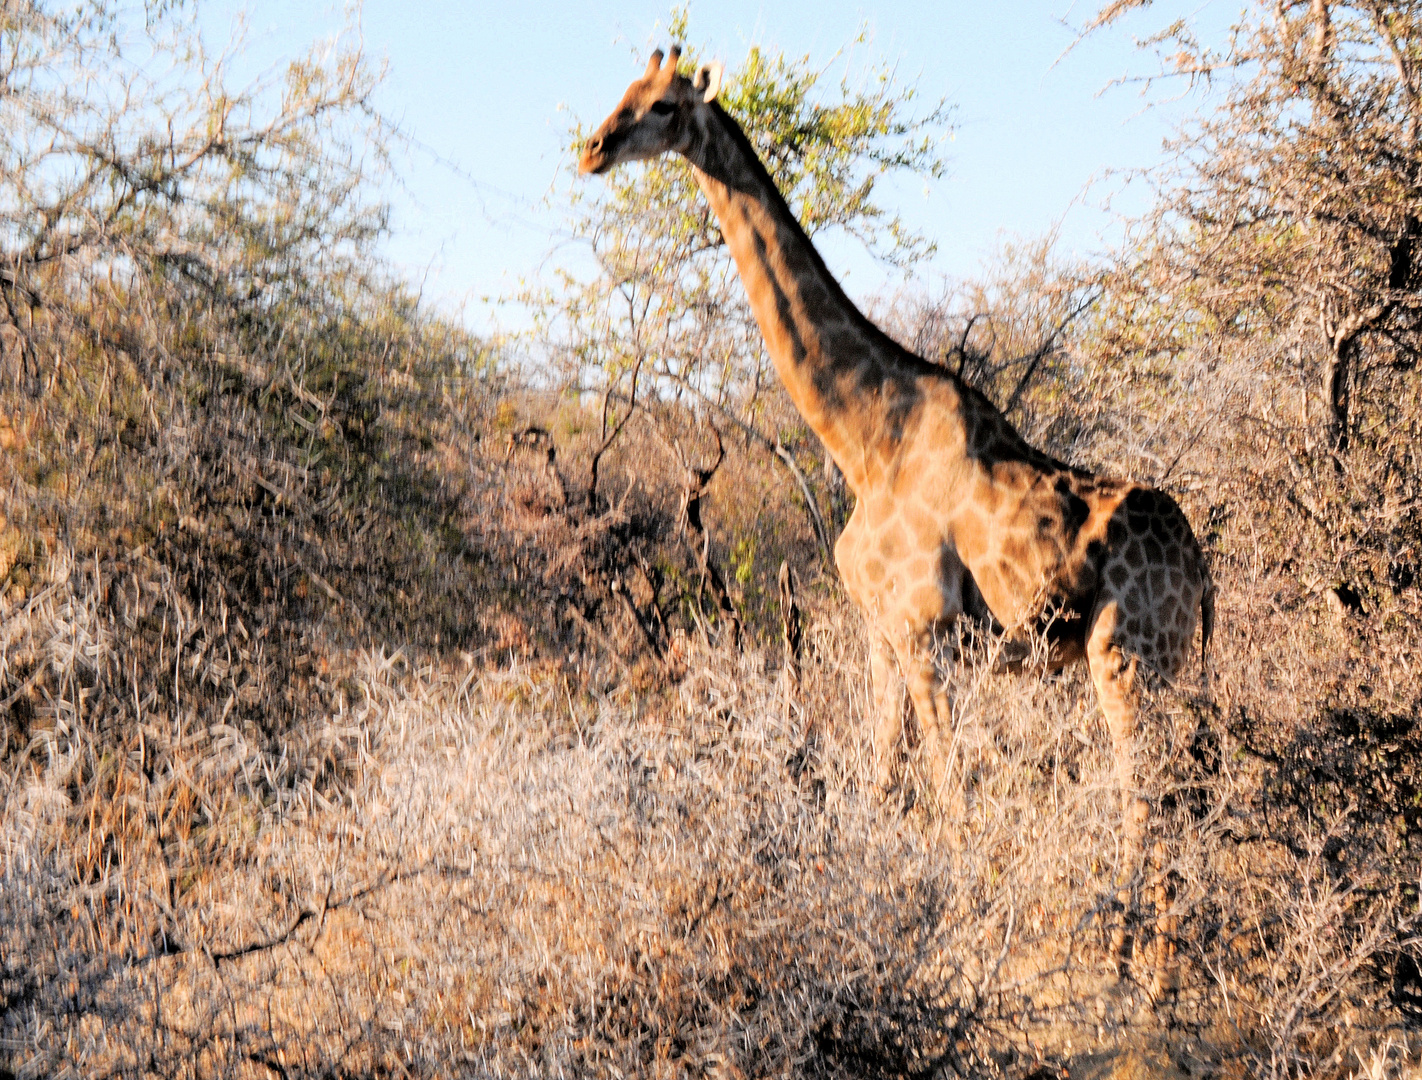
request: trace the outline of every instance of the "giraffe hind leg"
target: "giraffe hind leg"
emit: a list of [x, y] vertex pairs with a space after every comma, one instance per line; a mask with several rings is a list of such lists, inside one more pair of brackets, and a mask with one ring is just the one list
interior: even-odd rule
[[1176, 962], [1176, 935], [1178, 931], [1178, 918], [1173, 909], [1175, 895], [1174, 884], [1166, 864], [1165, 844], [1156, 843], [1152, 855], [1153, 871], [1150, 885], [1155, 907], [1155, 934], [1150, 991], [1152, 998], [1158, 1001], [1178, 989], [1178, 968]]
[[1128, 963], [1129, 941], [1126, 918], [1132, 906], [1133, 884], [1140, 874], [1143, 849], [1143, 841], [1149, 810], [1137, 787], [1135, 760], [1138, 697], [1135, 686], [1138, 660], [1133, 656], [1128, 659], [1117, 641], [1118, 606], [1114, 600], [1101, 606], [1094, 619], [1087, 645], [1087, 658], [1094, 686], [1111, 735], [1117, 784], [1121, 799], [1124, 858], [1117, 900], [1122, 909], [1111, 934], [1112, 959], [1119, 974], [1124, 974]]
[[1134, 656], [1128, 657], [1115, 639], [1117, 618], [1116, 605], [1113, 600], [1097, 614], [1087, 646], [1087, 658], [1093, 683], [1112, 738], [1116, 778], [1122, 802], [1125, 837], [1139, 846], [1145, 822], [1141, 813], [1135, 765], [1138, 697], [1136, 685], [1138, 659]]

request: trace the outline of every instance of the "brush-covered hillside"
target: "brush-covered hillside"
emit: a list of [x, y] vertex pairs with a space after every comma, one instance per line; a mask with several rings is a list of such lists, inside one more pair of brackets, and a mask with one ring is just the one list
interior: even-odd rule
[[[655, 162], [581, 189], [570, 213], [602, 272], [528, 291], [529, 332], [495, 347], [421, 302], [381, 264], [384, 124], [359, 50], [321, 52], [240, 91], [192, 41], [183, 8], [0, 4], [0, 1078], [639, 1076], [1377, 1078], [1415, 1074], [1422, 1049], [1422, 467], [1422, 384], [1417, 375], [1422, 189], [1414, 73], [1422, 26], [1408, 4], [1249, 7], [1227, 54], [1166, 53], [1179, 72], [1211, 63], [1220, 84], [1151, 217], [1108, 265], [1062, 265], [1046, 243], [1007, 249], [980, 281], [877, 298], [868, 305], [891, 334], [981, 388], [1037, 446], [1076, 465], [1151, 482], [1180, 500], [1207, 550], [1220, 597], [1209, 677], [1146, 687], [1139, 762], [1152, 813], [1143, 871], [1125, 853], [1110, 739], [1084, 671], [1000, 673], [1001, 643], [984, 630], [942, 643], [952, 698], [952, 769], [944, 799], [927, 785], [911, 724], [891, 797], [874, 788], [864, 630], [828, 555], [853, 499], [776, 383], [715, 229], [683, 165]], [[861, 93], [826, 86], [804, 62], [753, 51], [723, 89], [810, 230], [843, 228], [909, 268], [928, 248], [879, 203], [878, 177], [938, 171], [946, 113], [922, 109], [888, 68]]]

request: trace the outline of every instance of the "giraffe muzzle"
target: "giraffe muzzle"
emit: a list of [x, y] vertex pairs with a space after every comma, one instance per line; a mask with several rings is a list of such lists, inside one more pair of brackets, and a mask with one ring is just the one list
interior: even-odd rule
[[578, 168], [579, 174], [599, 174], [607, 170], [612, 164], [610, 157], [605, 153], [605, 137], [598, 133], [585, 144], [580, 159]]

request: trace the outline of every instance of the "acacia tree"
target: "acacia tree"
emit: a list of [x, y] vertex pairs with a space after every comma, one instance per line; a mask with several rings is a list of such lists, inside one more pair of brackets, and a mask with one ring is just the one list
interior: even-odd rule
[[[533, 348], [558, 366], [567, 385], [621, 397], [621, 416], [638, 401], [683, 415], [711, 413], [772, 453], [805, 485], [805, 476], [793, 456], [792, 413], [776, 379], [723, 238], [686, 162], [670, 156], [613, 172], [604, 182], [576, 184], [570, 198], [570, 232], [589, 246], [599, 271], [588, 279], [564, 272], [553, 286], [524, 296], [534, 316]], [[755, 48], [724, 77], [719, 102], [740, 122], [811, 237], [837, 231], [859, 241], [878, 258], [906, 270], [933, 252], [933, 245], [878, 202], [878, 184], [887, 176], [905, 173], [938, 178], [946, 168], [940, 144], [948, 129], [948, 108], [940, 101], [916, 115], [917, 92], [880, 63], [833, 83], [825, 66]], [[685, 40], [687, 23], [684, 13], [674, 16], [668, 29], [672, 40]], [[699, 61], [696, 48], [684, 48], [680, 65], [689, 75]], [[586, 135], [581, 123], [569, 132], [569, 145], [577, 146]], [[604, 439], [619, 429], [615, 416], [604, 424]]]
[[[183, 4], [154, 1], [138, 12], [107, 3], [60, 6], [23, 0], [0, 0], [0, 232], [0, 333], [34, 388], [43, 370], [60, 364], [64, 334], [98, 335], [117, 307], [135, 313], [152, 305], [197, 306], [251, 326], [252, 318], [299, 297], [316, 303], [339, 282], [360, 292], [362, 255], [385, 228], [385, 208], [369, 196], [370, 169], [382, 153], [378, 119], [368, 103], [378, 79], [356, 46], [314, 54], [238, 91], [229, 86], [228, 56], [208, 54]], [[128, 319], [129, 351], [147, 334], [146, 348], [166, 348], [150, 331], [163, 321]]]
[[[1333, 452], [1346, 453], [1359, 428], [1365, 388], [1374, 402], [1393, 393], [1394, 379], [1415, 369], [1422, 326], [1418, 241], [1422, 238], [1422, 9], [1415, 3], [1386, 0], [1281, 0], [1247, 7], [1222, 47], [1200, 42], [1183, 20], [1147, 40], [1161, 58], [1158, 75], [1185, 78], [1194, 86], [1223, 87], [1223, 100], [1174, 141], [1178, 167], [1169, 171], [1159, 207], [1142, 223], [1144, 235], [1164, 238], [1127, 266], [1117, 291], [1148, 318], [1130, 320], [1126, 346], [1139, 350], [1180, 347], [1204, 334], [1292, 336], [1313, 341], [1314, 380]], [[1100, 10], [1085, 32], [1107, 27], [1147, 0], [1118, 0]]]

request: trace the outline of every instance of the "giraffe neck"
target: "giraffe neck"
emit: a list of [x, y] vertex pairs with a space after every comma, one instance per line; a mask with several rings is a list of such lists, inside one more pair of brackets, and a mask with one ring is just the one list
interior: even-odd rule
[[883, 393], [884, 381], [903, 376], [902, 349], [875, 327], [846, 296], [790, 209], [741, 128], [715, 103], [700, 114], [707, 119], [686, 153], [699, 184], [715, 212], [773, 362], [796, 407], [829, 450], [855, 492], [861, 494], [869, 477], [879, 472], [886, 451], [879, 434], [890, 429], [887, 407], [895, 395]]

